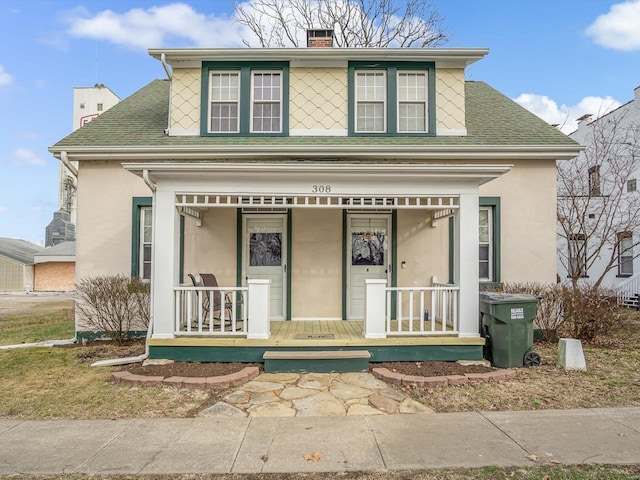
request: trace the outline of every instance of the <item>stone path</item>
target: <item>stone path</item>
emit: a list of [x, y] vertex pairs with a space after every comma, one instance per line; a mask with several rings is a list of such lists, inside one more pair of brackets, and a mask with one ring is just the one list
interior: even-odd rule
[[278, 374], [263, 374], [240, 386], [221, 401], [199, 413], [200, 417], [270, 417], [337, 416], [433, 413], [433, 410], [403, 395], [369, 373], [328, 373], [324, 374], [316, 373], [299, 374], [293, 373], [282, 373]]

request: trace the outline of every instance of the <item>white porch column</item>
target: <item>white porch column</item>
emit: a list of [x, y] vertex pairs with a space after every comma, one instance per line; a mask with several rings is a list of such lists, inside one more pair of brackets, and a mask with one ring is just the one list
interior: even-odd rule
[[460, 204], [458, 213], [455, 218], [456, 245], [455, 258], [455, 275], [459, 288], [459, 337], [480, 337], [478, 324], [479, 312], [479, 302], [478, 298], [479, 292], [479, 198], [477, 190], [472, 193], [465, 193], [460, 195]]
[[386, 279], [365, 279], [365, 317], [364, 334], [365, 338], [376, 338], [374, 339], [386, 338], [385, 312], [386, 312]]
[[152, 266], [152, 310], [153, 338], [173, 338], [175, 327], [175, 297], [173, 289], [179, 282], [179, 215], [175, 205], [175, 195], [172, 189], [163, 188], [158, 185], [153, 202], [153, 238], [152, 247], [153, 251]]
[[248, 329], [247, 338], [252, 339], [268, 339], [270, 336], [270, 279], [248, 279]]

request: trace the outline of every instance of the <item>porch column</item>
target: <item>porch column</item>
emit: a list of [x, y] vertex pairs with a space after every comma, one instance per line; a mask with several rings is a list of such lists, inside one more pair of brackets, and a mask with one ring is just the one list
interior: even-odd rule
[[459, 288], [459, 337], [479, 337], [479, 303], [478, 299], [479, 291], [479, 252], [478, 248], [479, 228], [479, 200], [478, 191], [471, 193], [464, 193], [460, 195], [459, 211], [455, 218], [456, 248], [454, 257], [455, 261], [455, 275]]
[[252, 339], [268, 339], [270, 336], [270, 279], [248, 279], [248, 325], [247, 338]]
[[158, 185], [153, 199], [153, 247], [151, 292], [152, 303], [151, 320], [153, 327], [152, 338], [173, 338], [175, 327], [175, 301], [174, 288], [179, 282], [179, 215], [175, 205], [175, 195], [172, 189]]
[[365, 338], [373, 338], [375, 339], [386, 338], [386, 326], [385, 322], [386, 304], [386, 279], [365, 279], [365, 317], [364, 334]]

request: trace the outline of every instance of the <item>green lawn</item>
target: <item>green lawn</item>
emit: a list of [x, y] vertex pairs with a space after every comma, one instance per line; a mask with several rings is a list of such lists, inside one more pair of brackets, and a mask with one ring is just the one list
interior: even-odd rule
[[69, 339], [74, 337], [74, 321], [71, 309], [67, 309], [48, 314], [29, 316], [20, 316], [10, 317], [6, 319], [0, 320], [0, 345], [8, 345], [37, 342], [47, 340]]

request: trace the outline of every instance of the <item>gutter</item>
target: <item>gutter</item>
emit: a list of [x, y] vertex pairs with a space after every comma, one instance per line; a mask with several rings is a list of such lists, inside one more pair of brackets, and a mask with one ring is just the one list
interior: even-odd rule
[[370, 145], [306, 145], [258, 144], [256, 145], [215, 145], [137, 146], [69, 147], [63, 153], [86, 160], [174, 160], [178, 158], [186, 160], [238, 159], [242, 158], [251, 159], [277, 158], [282, 159], [322, 159], [333, 158], [356, 159], [369, 159], [382, 158], [386, 159], [443, 160], [504, 160], [527, 159], [566, 160], [577, 157], [584, 147], [576, 145], [514, 146], [481, 145], [471, 146], [449, 145], [376, 145], [374, 150]]
[[146, 185], [150, 188], [152, 192], [155, 192], [157, 187], [155, 183], [152, 182], [149, 176], [149, 171], [145, 168], [142, 172], [142, 177]]

